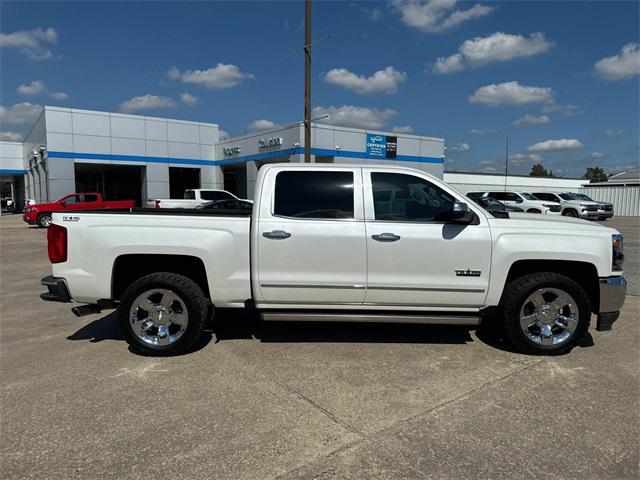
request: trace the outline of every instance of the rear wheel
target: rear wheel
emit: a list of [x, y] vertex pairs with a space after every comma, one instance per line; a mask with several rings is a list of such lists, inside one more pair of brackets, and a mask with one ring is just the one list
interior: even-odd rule
[[501, 303], [507, 337], [518, 349], [526, 353], [541, 354], [560, 354], [570, 351], [576, 343], [587, 332], [590, 320], [590, 306], [588, 298], [581, 286], [568, 277], [553, 272], [543, 272], [525, 275], [511, 281], [506, 287]]
[[160, 356], [186, 353], [199, 338], [209, 315], [209, 303], [200, 287], [192, 280], [184, 276], [167, 272], [148, 274], [132, 283], [124, 293], [118, 311], [119, 326], [122, 334], [133, 350], [139, 353]]
[[568, 209], [561, 213], [565, 216], [577, 218], [578, 217], [578, 213], [574, 210], [572, 209]]
[[52, 217], [50, 213], [43, 213], [38, 215], [37, 220], [37, 225], [41, 228], [47, 228], [51, 225]]

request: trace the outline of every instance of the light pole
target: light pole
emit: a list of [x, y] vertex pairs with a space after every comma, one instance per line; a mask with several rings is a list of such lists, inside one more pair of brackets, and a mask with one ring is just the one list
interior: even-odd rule
[[311, 135], [311, 4], [311, 0], [305, 0], [305, 44], [304, 48], [305, 58], [305, 81], [304, 104], [304, 120], [305, 132], [304, 155], [304, 163], [310, 163]]

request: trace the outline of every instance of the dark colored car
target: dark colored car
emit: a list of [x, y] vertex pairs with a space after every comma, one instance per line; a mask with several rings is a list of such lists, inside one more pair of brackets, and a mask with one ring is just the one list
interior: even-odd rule
[[239, 210], [250, 210], [254, 207], [252, 203], [244, 200], [234, 199], [227, 199], [225, 200], [220, 200], [208, 202], [200, 205], [195, 208], [200, 209], [216, 209]]
[[524, 209], [514, 206], [506, 205], [501, 202], [500, 201], [490, 197], [483, 197], [481, 193], [469, 193], [467, 196], [493, 215], [499, 218], [508, 218], [508, 212], [524, 212]]

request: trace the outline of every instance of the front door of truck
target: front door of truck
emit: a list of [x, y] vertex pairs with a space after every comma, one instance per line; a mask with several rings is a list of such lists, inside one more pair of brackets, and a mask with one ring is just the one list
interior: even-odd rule
[[371, 169], [365, 169], [363, 175], [364, 182], [368, 261], [368, 270], [366, 304], [430, 307], [475, 307], [483, 305], [489, 283], [491, 252], [490, 232], [485, 217], [481, 214], [478, 225], [461, 225], [447, 221], [447, 216], [456, 200], [454, 195], [425, 178], [411, 174]]
[[254, 240], [257, 244], [257, 258], [252, 259], [257, 268], [257, 282], [254, 278], [254, 293], [259, 303], [291, 305], [360, 304], [364, 301], [366, 276], [366, 246], [361, 184], [361, 168], [329, 169], [314, 168], [310, 169], [271, 169], [265, 178], [265, 184], [275, 185], [270, 198], [262, 198]]

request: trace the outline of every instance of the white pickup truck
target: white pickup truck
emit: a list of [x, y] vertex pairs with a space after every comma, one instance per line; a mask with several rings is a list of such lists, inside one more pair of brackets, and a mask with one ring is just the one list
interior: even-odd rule
[[622, 270], [623, 253], [622, 238], [618, 231], [578, 219], [516, 213], [509, 218], [496, 218], [442, 181], [421, 171], [395, 166], [360, 166], [286, 163], [266, 165], [258, 173], [253, 211], [136, 209], [118, 212], [101, 211], [54, 213], [47, 240], [53, 273], [41, 281], [49, 290], [41, 295], [44, 300], [89, 303], [72, 309], [79, 316], [117, 306], [121, 332], [133, 348], [155, 356], [187, 352], [217, 309], [244, 309], [259, 314], [263, 320], [386, 322], [477, 325], [482, 321], [502, 321], [509, 339], [522, 351], [546, 354], [566, 352], [587, 332], [592, 313], [597, 315], [597, 329], [607, 330], [618, 317], [627, 292]]
[[216, 189], [189, 189], [185, 190], [183, 199], [149, 199], [146, 203], [147, 207], [156, 208], [179, 208], [192, 209], [212, 201], [227, 200], [240, 200], [238, 197], [228, 191]]

